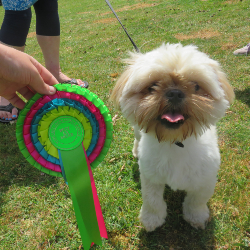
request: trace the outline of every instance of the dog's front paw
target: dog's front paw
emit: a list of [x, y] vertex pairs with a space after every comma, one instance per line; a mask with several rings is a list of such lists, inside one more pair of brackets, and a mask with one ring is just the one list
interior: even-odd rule
[[185, 205], [185, 202], [183, 206], [183, 218], [195, 228], [197, 229], [202, 228], [200, 229], [205, 229], [206, 226], [209, 219], [209, 210], [206, 204], [200, 207], [192, 207]]
[[161, 207], [161, 211], [153, 211], [149, 209], [148, 210], [144, 204], [142, 207], [140, 213], [139, 218], [141, 222], [144, 226], [146, 230], [146, 231], [150, 232], [155, 230], [158, 226], [159, 227], [164, 224], [166, 216], [167, 216], [167, 208], [166, 204], [163, 205], [166, 205]]
[[138, 145], [139, 143], [137, 139], [135, 139], [134, 142], [134, 146], [132, 152], [134, 157], [137, 158], [138, 158]]

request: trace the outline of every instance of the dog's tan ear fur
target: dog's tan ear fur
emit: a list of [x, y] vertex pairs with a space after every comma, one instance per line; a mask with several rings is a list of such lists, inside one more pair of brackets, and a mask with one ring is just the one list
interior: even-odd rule
[[229, 83], [227, 79], [226, 75], [218, 66], [212, 65], [218, 77], [220, 83], [225, 95], [225, 97], [229, 102], [231, 104], [233, 103], [235, 96], [234, 91], [232, 87]]
[[226, 99], [228, 100], [230, 104], [232, 104], [234, 100], [235, 96], [232, 86], [229, 83], [226, 76], [223, 72], [220, 72], [218, 76], [219, 76], [219, 80], [221, 84], [221, 86], [224, 91]]
[[139, 53], [137, 53], [129, 52], [129, 58], [123, 60], [123, 62], [127, 64], [128, 65], [126, 69], [122, 74], [118, 80], [111, 94], [110, 99], [114, 104], [115, 108], [120, 109], [120, 104], [119, 102], [122, 95], [123, 90], [129, 78], [132, 73], [132, 69], [130, 66], [135, 64], [136, 60], [142, 55]]
[[111, 94], [110, 99], [114, 104], [116, 109], [120, 109], [120, 103], [119, 103], [122, 92], [125, 86], [127, 81], [128, 81], [130, 75], [130, 71], [129, 66], [122, 74], [118, 80]]

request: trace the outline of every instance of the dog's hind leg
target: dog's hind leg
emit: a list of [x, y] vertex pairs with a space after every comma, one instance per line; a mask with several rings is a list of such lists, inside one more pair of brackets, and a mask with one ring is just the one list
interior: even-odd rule
[[167, 206], [163, 199], [163, 195], [165, 186], [164, 184], [157, 184], [153, 183], [148, 180], [141, 174], [141, 189], [143, 201], [143, 204], [140, 213], [139, 218], [142, 223], [147, 231], [152, 231], [163, 224], [167, 215]]

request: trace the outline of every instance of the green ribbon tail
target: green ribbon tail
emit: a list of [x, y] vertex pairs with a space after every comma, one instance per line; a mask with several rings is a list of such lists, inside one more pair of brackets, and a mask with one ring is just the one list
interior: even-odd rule
[[78, 147], [72, 150], [58, 150], [60, 155], [70, 191], [77, 221], [79, 230], [81, 235], [83, 246], [85, 250], [89, 249], [92, 243], [92, 242], [101, 246], [102, 242], [96, 214], [91, 185], [87, 162], [82, 144], [81, 143]]

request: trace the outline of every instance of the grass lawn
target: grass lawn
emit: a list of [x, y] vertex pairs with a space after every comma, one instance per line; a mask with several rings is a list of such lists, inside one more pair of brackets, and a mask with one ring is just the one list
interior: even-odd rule
[[[98, 95], [106, 104], [115, 120], [114, 125], [114, 138], [106, 158], [94, 172], [96, 184], [109, 238], [103, 240], [102, 246], [94, 246], [93, 249], [111, 249], [115, 250], [130, 249], [173, 249], [197, 250], [212, 249], [250, 249], [250, 243], [250, 149], [250, 56], [235, 57], [232, 52], [250, 42], [250, 5], [248, 0], [166, 0], [150, 0], [146, 1], [134, 0], [119, 0], [111, 2], [119, 17], [141, 51], [145, 52], [157, 47], [164, 42], [188, 44], [193, 44], [222, 64], [235, 91], [236, 99], [227, 114], [218, 124], [219, 142], [222, 162], [215, 193], [208, 203], [211, 213], [211, 219], [206, 230], [196, 230], [183, 220], [181, 205], [185, 194], [179, 191], [175, 192], [166, 187], [165, 198], [168, 205], [168, 216], [164, 225], [151, 233], [147, 233], [138, 220], [138, 215], [142, 202], [137, 161], [132, 155], [133, 131], [120, 113], [116, 111], [108, 99], [117, 78], [123, 70], [124, 65], [121, 60], [127, 56], [127, 51], [134, 49], [112, 13], [104, 1], [95, 0], [73, 1], [59, 0], [59, 8], [61, 27], [61, 46], [60, 51], [62, 71], [70, 77], [85, 79], [90, 83], [90, 90]], [[62, 178], [57, 178], [44, 174], [29, 164], [24, 158], [18, 148], [15, 137], [15, 125], [0, 124], [0, 250], [66, 249], [75, 250], [83, 249], [68, 187]], [[26, 52], [44, 64], [43, 56], [35, 38], [35, 12], [33, 18], [27, 42]], [[3, 17], [4, 9], [0, 8], [0, 21]]]

